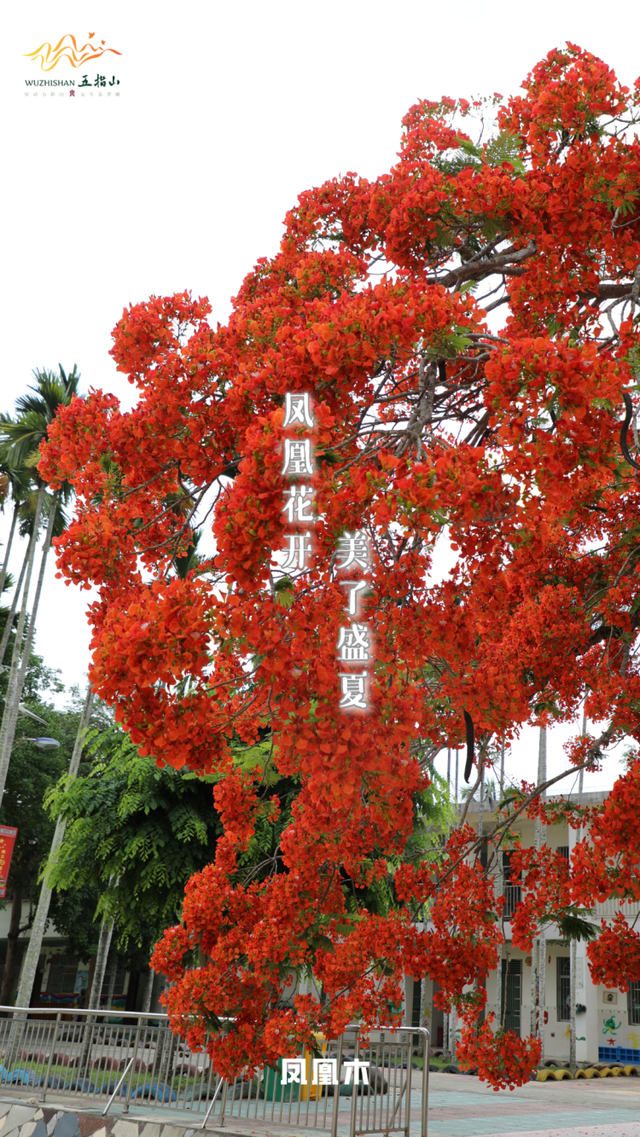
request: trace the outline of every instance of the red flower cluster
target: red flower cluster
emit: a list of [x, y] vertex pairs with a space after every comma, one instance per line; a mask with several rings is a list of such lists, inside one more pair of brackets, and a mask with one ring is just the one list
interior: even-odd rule
[[640, 935], [630, 927], [622, 914], [617, 913], [610, 924], [604, 920], [602, 933], [598, 939], [587, 946], [587, 953], [591, 975], [594, 983], [627, 991], [632, 982], [637, 982], [640, 972]]
[[[92, 682], [142, 749], [158, 761], [217, 774], [216, 798], [227, 828], [215, 864], [189, 882], [181, 925], [167, 931], [153, 962], [173, 980], [166, 1000], [173, 1024], [207, 1046], [224, 1073], [269, 1062], [318, 1029], [334, 1034], [355, 1014], [366, 1024], [389, 1020], [398, 1006], [401, 974], [432, 975], [466, 1019], [464, 1053], [495, 1085], [520, 1084], [536, 1060], [536, 1047], [476, 1025], [486, 972], [495, 965], [502, 907], [489, 878], [502, 831], [488, 837], [488, 870], [482, 868], [475, 834], [463, 828], [421, 865], [402, 864], [431, 754], [462, 742], [466, 713], [481, 753], [541, 714], [568, 722], [585, 699], [589, 719], [608, 723], [601, 739], [574, 748], [573, 763], [593, 766], [611, 741], [639, 733], [640, 679], [634, 647], [638, 633], [638, 458], [623, 395], [634, 405], [638, 365], [637, 268], [640, 258], [640, 143], [626, 127], [639, 102], [599, 59], [572, 46], [549, 54], [524, 82], [524, 94], [499, 109], [492, 137], [473, 142], [475, 104], [420, 102], [406, 115], [399, 161], [373, 183], [348, 175], [302, 194], [287, 219], [280, 251], [248, 273], [225, 326], [210, 325], [208, 302], [182, 294], [133, 305], [115, 327], [113, 358], [139, 391], [130, 414], [100, 391], [60, 412], [39, 468], [52, 485], [69, 478], [77, 493], [77, 515], [57, 545], [59, 570], [68, 581], [94, 586]], [[519, 941], [527, 943], [537, 920], [597, 895], [637, 895], [635, 843], [630, 830], [637, 773], [613, 794], [571, 876], [548, 856], [521, 860], [532, 898], [515, 920]], [[285, 392], [309, 391], [315, 416], [315, 565], [302, 581], [274, 579], [270, 557], [282, 540], [282, 423]], [[353, 722], [340, 713], [335, 648], [345, 600], [331, 562], [339, 535], [364, 528], [372, 550], [371, 588], [362, 613], [375, 632], [371, 714]], [[300, 785], [291, 820], [280, 840], [278, 870], [259, 880], [241, 870], [256, 825], [276, 816], [266, 771], [233, 767], [230, 741], [252, 743], [272, 732], [271, 769]], [[363, 890], [387, 875], [405, 908], [386, 917], [347, 905], [344, 880]], [[435, 543], [445, 533], [459, 559], [445, 580], [434, 572]], [[286, 996], [291, 977], [312, 972], [322, 993]], [[202, 529], [206, 557], [188, 561], [196, 529]], [[424, 905], [432, 925], [422, 932], [409, 916]], [[627, 943], [619, 921], [602, 938]]]
[[541, 1050], [540, 1040], [532, 1038], [522, 1039], [512, 1030], [494, 1032], [491, 1027], [495, 1017], [491, 1013], [476, 1030], [471, 1024], [465, 1024], [462, 1031], [459, 1062], [462, 1070], [477, 1069], [480, 1078], [490, 1083], [495, 1091], [525, 1084], [530, 1080], [530, 1074], [540, 1060]]

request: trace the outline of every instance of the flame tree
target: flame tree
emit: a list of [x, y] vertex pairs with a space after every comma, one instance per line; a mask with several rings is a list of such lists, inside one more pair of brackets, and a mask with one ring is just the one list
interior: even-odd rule
[[[167, 1005], [175, 1029], [208, 1046], [218, 1069], [227, 1074], [273, 1060], [317, 1029], [335, 1035], [355, 1014], [365, 1024], [389, 1020], [403, 972], [435, 979], [443, 1009], [455, 1006], [463, 1021], [462, 1055], [496, 1086], [522, 1082], [539, 1056], [536, 1038], [518, 1040], [483, 1018], [484, 978], [497, 961], [502, 907], [493, 869], [514, 816], [552, 808], [540, 797], [545, 787], [522, 787], [480, 841], [465, 824], [456, 827], [439, 858], [406, 858], [406, 846], [436, 752], [467, 739], [470, 778], [522, 724], [574, 720], [585, 698], [588, 719], [605, 725], [568, 746], [567, 773], [599, 766], [609, 746], [628, 734], [639, 739], [637, 449], [640, 147], [634, 133], [640, 100], [596, 57], [570, 45], [543, 58], [511, 100], [419, 102], [406, 114], [398, 162], [374, 182], [350, 174], [302, 194], [287, 218], [280, 251], [246, 276], [226, 326], [211, 326], [208, 302], [185, 293], [133, 305], [114, 328], [113, 358], [139, 391], [136, 408], [123, 414], [113, 396], [96, 391], [62, 411], [44, 447], [40, 471], [54, 485], [68, 478], [77, 493], [77, 515], [58, 544], [59, 569], [69, 582], [94, 585], [92, 682], [142, 751], [159, 762], [216, 774], [215, 801], [225, 828], [212, 863], [187, 886], [182, 922], [164, 934], [153, 963], [172, 979]], [[514, 941], [527, 949], [541, 922], [580, 925], [580, 912], [607, 894], [638, 896], [640, 765], [634, 762], [592, 824], [599, 856], [581, 846], [570, 867], [545, 848], [521, 852], [525, 894], [514, 924]], [[311, 568], [284, 582], [274, 574], [273, 552], [283, 544], [283, 404], [286, 391], [310, 392], [315, 413], [315, 549]], [[348, 621], [333, 554], [341, 533], [367, 533], [374, 560], [362, 617], [376, 630], [370, 713], [350, 716], [339, 711], [337, 630]], [[297, 779], [299, 792], [267, 873], [242, 870], [257, 827], [278, 820], [274, 776]], [[637, 933], [617, 922], [590, 946], [592, 965], [605, 981], [616, 982], [607, 960], [639, 957]], [[357, 895], [391, 875], [399, 904], [382, 913], [346, 903], [345, 880]], [[445, 532], [458, 559], [445, 580], [433, 573], [435, 547]], [[272, 742], [261, 762], [233, 762], [230, 742], [251, 748], [268, 736]], [[319, 993], [282, 999], [292, 975], [313, 972]], [[194, 557], [196, 533], [212, 528], [215, 555]], [[412, 918], [426, 905], [431, 923], [420, 932]]]

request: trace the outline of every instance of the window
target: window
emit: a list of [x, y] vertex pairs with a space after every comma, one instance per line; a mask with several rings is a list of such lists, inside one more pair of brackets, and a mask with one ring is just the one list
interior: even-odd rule
[[561, 846], [557, 847], [556, 852], [566, 859], [565, 860], [569, 861], [569, 845], [565, 846]]
[[[114, 976], [114, 971], [113, 967], [108, 967], [103, 981], [102, 994], [104, 1000], [110, 991], [113, 996], [121, 996], [124, 991], [127, 971], [124, 967], [116, 967]], [[111, 984], [113, 980], [113, 991], [111, 992]]]
[[75, 990], [75, 984], [78, 966], [78, 957], [70, 955], [59, 955], [52, 958], [47, 983], [47, 994], [73, 994]]
[[629, 1025], [635, 1025], [640, 1024], [640, 982], [637, 981], [630, 984], [627, 997], [628, 1003], [628, 1021]]
[[522, 961], [519, 959], [502, 960], [502, 1008], [504, 1030], [514, 1030], [519, 1038], [520, 1034]]
[[556, 1002], [557, 1012], [556, 1016], [558, 1021], [570, 1021], [570, 1015], [571, 986], [570, 969], [570, 957], [557, 957], [556, 963], [557, 973], [557, 997]]

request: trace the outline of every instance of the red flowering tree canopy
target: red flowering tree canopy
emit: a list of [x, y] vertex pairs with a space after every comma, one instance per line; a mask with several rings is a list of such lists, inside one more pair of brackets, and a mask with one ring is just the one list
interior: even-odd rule
[[[403, 973], [437, 979], [440, 1003], [465, 1017], [462, 1054], [498, 1086], [525, 1079], [538, 1056], [536, 1040], [517, 1044], [476, 1021], [502, 936], [500, 890], [491, 868], [515, 812], [539, 809], [540, 787], [524, 789], [489, 836], [488, 869], [481, 866], [476, 833], [459, 826], [439, 857], [405, 858], [418, 801], [438, 749], [466, 741], [480, 766], [524, 723], [573, 720], [585, 698], [588, 719], [606, 724], [597, 736], [575, 739], [568, 768], [593, 768], [625, 734], [640, 739], [638, 450], [635, 415], [639, 401], [640, 149], [634, 130], [640, 102], [599, 59], [571, 45], [542, 59], [511, 100], [419, 102], [406, 114], [397, 164], [373, 182], [348, 174], [302, 194], [287, 218], [280, 251], [246, 276], [225, 327], [209, 323], [209, 304], [185, 294], [147, 300], [125, 311], [114, 332], [113, 358], [139, 391], [136, 408], [124, 414], [113, 396], [97, 391], [60, 412], [39, 467], [53, 485], [68, 477], [77, 490], [77, 515], [58, 544], [59, 569], [68, 581], [94, 586], [92, 683], [142, 750], [158, 762], [217, 774], [216, 803], [226, 826], [214, 863], [188, 885], [182, 924], [166, 933], [153, 962], [172, 980], [167, 1003], [174, 1027], [210, 1049], [219, 1070], [228, 1074], [273, 1060], [318, 1030], [334, 1034], [356, 1015], [366, 1025], [391, 1021]], [[627, 840], [640, 800], [638, 773], [634, 765], [597, 820], [597, 874], [524, 851], [529, 883], [514, 935], [526, 947], [540, 921], [565, 917], [600, 896], [638, 892], [637, 824]], [[376, 642], [368, 673], [369, 710], [344, 713], [336, 645], [349, 617], [335, 549], [346, 533], [367, 542], [371, 563], [359, 609]], [[301, 529], [310, 556], [286, 575], [273, 558], [290, 534], [282, 450], [305, 439], [313, 456]], [[256, 827], [277, 820], [273, 772], [300, 787], [270, 872], [259, 877], [241, 868]], [[345, 878], [358, 894], [392, 872], [397, 903], [386, 914], [345, 903]], [[285, 426], [285, 394], [306, 392], [313, 419]], [[314, 974], [313, 994], [282, 998], [294, 974]], [[458, 557], [442, 580], [435, 551], [446, 538]], [[196, 534], [206, 530], [210, 555], [194, 557]], [[229, 740], [246, 744], [247, 761], [233, 761]], [[605, 930], [610, 941], [629, 935], [616, 923]], [[593, 966], [606, 973], [606, 960], [594, 944]], [[427, 930], [413, 921], [427, 905]]]

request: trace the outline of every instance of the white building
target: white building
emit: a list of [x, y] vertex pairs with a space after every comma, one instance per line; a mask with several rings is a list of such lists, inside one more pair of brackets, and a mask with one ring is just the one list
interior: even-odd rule
[[[586, 957], [586, 942], [579, 941], [576, 953], [576, 1058], [577, 1062], [622, 1061], [640, 1064], [640, 981], [631, 985], [628, 994], [592, 984]], [[542, 1003], [544, 1007], [544, 1058], [568, 1061], [570, 1042], [571, 945], [561, 938], [558, 928], [552, 924], [545, 931], [545, 961]], [[505, 887], [505, 944], [503, 950], [501, 987], [506, 1001], [505, 1025], [524, 1037], [530, 1033], [532, 988], [531, 957], [511, 945], [511, 924], [508, 917], [519, 897], [520, 886], [513, 882]], [[406, 982], [406, 1002], [412, 1025], [419, 1025], [421, 1009], [431, 1030], [432, 1046], [442, 1046], [445, 1041], [445, 1016], [433, 1004], [434, 985], [431, 980], [418, 984], [410, 977]], [[550, 847], [569, 857], [578, 837], [577, 831], [564, 823], [545, 827], [545, 840]], [[593, 908], [591, 920], [597, 925], [620, 909], [631, 924], [640, 911], [640, 904], [610, 900]], [[497, 1019], [501, 1008], [498, 973], [495, 969], [487, 978], [487, 1012], [494, 1010]], [[513, 828], [520, 833], [523, 845], [528, 848], [534, 844], [534, 821], [520, 817]], [[590, 805], [604, 802], [607, 792], [581, 794], [580, 803]], [[493, 813], [486, 799], [483, 808], [483, 831], [490, 831]], [[473, 826], [478, 824], [479, 803], [472, 801], [466, 821]]]
[[[95, 958], [83, 960], [69, 952], [65, 939], [50, 922], [44, 940], [37, 970], [31, 1002], [31, 1006], [74, 1009], [87, 1006], [88, 992], [91, 986]], [[106, 1009], [140, 1010], [142, 996], [142, 986], [139, 975], [133, 975], [118, 965], [112, 952], [108, 963], [102, 989], [101, 1006]], [[4, 974], [12, 909], [10, 896], [6, 908], [0, 911], [0, 987]], [[18, 938], [18, 956], [14, 965], [10, 1005], [14, 1005], [29, 938], [28, 930]], [[154, 995], [151, 1006], [154, 1011], [160, 1009], [158, 998], [163, 985], [163, 977], [155, 976]], [[20, 926], [27, 926], [29, 915], [29, 902], [23, 902]]]

